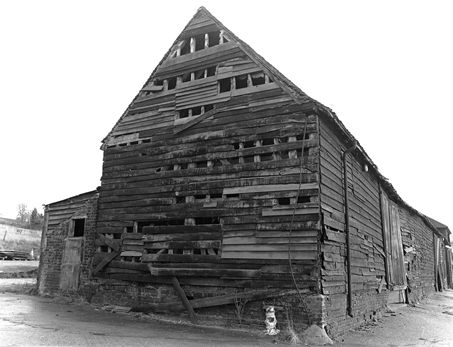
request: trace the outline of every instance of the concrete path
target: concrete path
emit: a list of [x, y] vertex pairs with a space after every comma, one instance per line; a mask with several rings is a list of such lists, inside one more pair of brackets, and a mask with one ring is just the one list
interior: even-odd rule
[[[26, 346], [30, 345], [63, 346], [272, 346], [276, 345], [271, 337], [256, 337], [243, 333], [220, 329], [204, 328], [140, 319], [124, 314], [115, 314], [95, 309], [88, 305], [82, 305], [59, 303], [52, 299], [8, 293], [0, 293], [0, 346]], [[336, 346], [453, 346], [453, 290], [448, 290], [434, 295], [425, 303], [412, 307], [408, 306], [400, 308], [394, 313], [388, 313], [378, 322], [349, 333], [335, 342]]]
[[1, 293], [0, 298], [0, 346], [24, 346], [28, 345], [65, 346], [271, 346], [275, 346], [270, 338], [257, 338], [247, 334], [218, 329], [193, 327], [140, 319], [127, 315], [109, 313], [104, 311], [97, 311], [87, 305], [72, 305], [57, 303], [52, 299], [7, 293]]
[[398, 346], [453, 346], [453, 290], [446, 290], [442, 292], [436, 293], [425, 302], [414, 307], [410, 306], [405, 306], [400, 308], [394, 313], [385, 314], [381, 321], [371, 325], [365, 326], [344, 336], [336, 345], [341, 346], [387, 346], [391, 347]]

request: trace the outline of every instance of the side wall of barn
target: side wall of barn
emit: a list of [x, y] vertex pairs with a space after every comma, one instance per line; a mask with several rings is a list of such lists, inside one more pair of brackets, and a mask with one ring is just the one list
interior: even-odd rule
[[363, 165], [354, 155], [349, 154], [347, 161], [347, 171], [351, 250], [352, 302], [352, 318], [347, 313], [347, 270], [345, 220], [345, 207], [342, 153], [346, 148], [345, 144], [326, 122], [320, 121], [320, 173], [321, 205], [325, 232], [321, 250], [322, 254], [322, 292], [326, 297], [326, 320], [328, 332], [334, 336], [358, 325], [376, 316], [386, 305], [388, 292], [381, 283], [385, 280], [384, 245], [381, 222], [379, 184], [377, 178], [370, 172], [365, 172]]
[[408, 302], [415, 303], [435, 291], [434, 262], [434, 243], [433, 232], [424, 222], [420, 217], [404, 208], [400, 207], [399, 212], [400, 217], [403, 246], [405, 254], [405, 262], [407, 277], [408, 293]]
[[89, 280], [90, 274], [95, 248], [94, 242], [95, 238], [95, 230], [97, 214], [97, 191], [87, 193], [55, 203], [47, 205], [45, 209], [45, 223], [42, 235], [41, 244], [41, 254], [38, 275], [38, 291], [40, 295], [47, 294], [55, 294], [59, 292], [62, 279], [66, 240], [73, 238], [72, 221], [73, 218], [85, 218], [84, 233], [81, 241], [79, 265], [76, 270], [77, 274], [76, 283], [83, 283]]

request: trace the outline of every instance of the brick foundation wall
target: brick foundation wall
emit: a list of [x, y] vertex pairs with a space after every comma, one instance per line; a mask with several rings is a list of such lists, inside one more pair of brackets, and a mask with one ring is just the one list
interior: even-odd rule
[[326, 296], [326, 310], [327, 314], [326, 321], [327, 325], [326, 330], [330, 337], [335, 337], [341, 335], [348, 331], [357, 327], [363, 324], [381, 317], [386, 305], [389, 291], [385, 290], [378, 294], [375, 289], [368, 291], [364, 291], [354, 292], [352, 304], [353, 317], [347, 315], [347, 294], [337, 294]]
[[[324, 326], [327, 318], [325, 301], [326, 297], [320, 294], [308, 293], [301, 294], [305, 304], [301, 304], [299, 295], [292, 290], [291, 294], [254, 301], [246, 301], [242, 314], [238, 317], [236, 304], [194, 309], [200, 321], [221, 326], [247, 326], [258, 329], [264, 329], [265, 311], [266, 306], [274, 306], [279, 329], [283, 330], [290, 324], [296, 331], [301, 332], [307, 327], [309, 323]], [[141, 305], [181, 301], [172, 285], [158, 284], [148, 284], [98, 278], [94, 278], [82, 284], [77, 294], [93, 304], [102, 305], [137, 306]], [[230, 288], [187, 286], [182, 286], [189, 299], [197, 299], [205, 297], [234, 294], [236, 289]], [[305, 313], [308, 307], [309, 316]], [[185, 310], [182, 314], [186, 314]]]

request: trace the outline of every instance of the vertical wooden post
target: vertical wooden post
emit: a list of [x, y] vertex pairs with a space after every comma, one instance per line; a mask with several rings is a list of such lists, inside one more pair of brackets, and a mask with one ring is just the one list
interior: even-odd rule
[[[254, 155], [254, 162], [260, 162], [260, 155], [258, 154], [259, 155]], [[259, 140], [255, 141], [255, 147], [261, 147], [261, 142], [262, 141]]]
[[194, 37], [191, 37], [190, 40], [190, 53], [196, 52], [195, 51], [196, 45], [196, 41]]
[[[242, 142], [239, 143], [239, 148], [240, 150], [244, 149], [244, 143]], [[240, 155], [239, 158], [239, 163], [244, 163], [244, 159], [242, 155]]]
[[252, 74], [247, 74], [247, 87], [249, 87], [253, 86], [251, 75]]
[[220, 30], [219, 37], [219, 44], [223, 44], [224, 42], [224, 30]]
[[192, 322], [196, 322], [197, 320], [195, 313], [192, 306], [187, 298], [187, 297], [184, 291], [181, 287], [179, 281], [176, 277], [172, 277], [172, 283], [184, 306], [187, 310], [189, 314], [190, 318]]
[[[288, 155], [289, 159], [293, 159], [297, 158], [297, 150], [290, 150], [289, 152], [288, 150]], [[296, 142], [297, 140], [298, 139], [294, 136], [290, 136], [289, 138], [288, 136], [288, 142]]]
[[207, 32], [205, 35], [205, 39], [204, 48], [208, 48], [209, 46], [209, 36]]

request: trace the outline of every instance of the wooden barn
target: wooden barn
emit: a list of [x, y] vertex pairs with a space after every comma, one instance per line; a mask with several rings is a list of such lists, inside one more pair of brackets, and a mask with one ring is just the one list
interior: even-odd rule
[[264, 325], [264, 306], [275, 305], [278, 322], [301, 329], [309, 324], [318, 324], [334, 336], [377, 316], [387, 303], [417, 300], [435, 290], [438, 282], [436, 260], [450, 239], [448, 233], [442, 234], [429, 219], [405, 203], [392, 186], [379, 172], [362, 147], [331, 110], [308, 96], [230, 31], [204, 8], [200, 8], [181, 33], [103, 142], [104, 161], [101, 185], [98, 190], [47, 205], [39, 286], [40, 293], [74, 293], [94, 302], [119, 303], [147, 311], [186, 311], [194, 319], [220, 317], [225, 321]]

